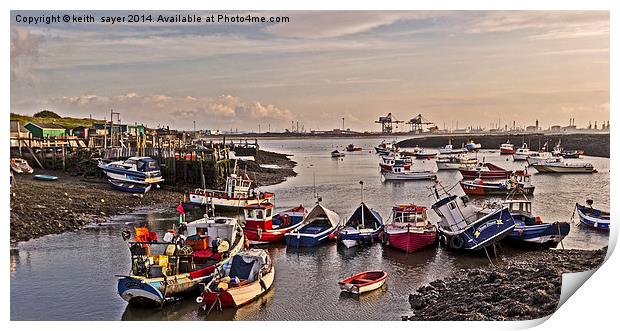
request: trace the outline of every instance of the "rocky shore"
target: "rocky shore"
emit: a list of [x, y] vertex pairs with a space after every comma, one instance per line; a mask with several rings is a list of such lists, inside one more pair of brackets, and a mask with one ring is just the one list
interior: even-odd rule
[[451, 320], [528, 320], [540, 318], [550, 315], [557, 309], [561, 291], [562, 273], [580, 272], [596, 268], [603, 263], [607, 247], [596, 251], [576, 250], [552, 250], [527, 252], [495, 265], [481, 268], [463, 269], [457, 271], [449, 278], [432, 281], [428, 285], [418, 288], [414, 294], [410, 294], [409, 300], [414, 313], [410, 316], [403, 316], [402, 319], [415, 321], [420, 320], [428, 321]]
[[[80, 176], [73, 176], [65, 172], [36, 169], [34, 173], [55, 175], [60, 178], [56, 181], [38, 181], [33, 179], [32, 175], [16, 175], [16, 186], [11, 189], [10, 206], [10, 234], [11, 242], [25, 241], [50, 234], [56, 234], [76, 230], [88, 224], [105, 222], [113, 215], [128, 213], [137, 208], [150, 207], [167, 207], [174, 208], [183, 198], [183, 192], [173, 190], [164, 185], [159, 189], [154, 189], [143, 195], [121, 192], [111, 189], [104, 179], [86, 180]], [[240, 162], [240, 170], [247, 166], [247, 170], [260, 186], [271, 185], [285, 181], [287, 177], [296, 175], [293, 169], [296, 163], [288, 159], [286, 155], [264, 151], [260, 151], [255, 161]], [[277, 165], [278, 169], [260, 167], [259, 164]]]

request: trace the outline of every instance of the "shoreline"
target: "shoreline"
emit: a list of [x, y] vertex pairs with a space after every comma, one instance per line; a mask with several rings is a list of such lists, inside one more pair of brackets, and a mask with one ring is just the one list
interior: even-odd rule
[[[51, 234], [57, 234], [78, 230], [87, 225], [107, 222], [111, 216], [129, 213], [137, 209], [150, 207], [159, 208], [173, 208], [181, 201], [186, 190], [182, 188], [175, 190], [165, 184], [159, 189], [154, 189], [143, 195], [117, 191], [111, 188], [103, 178], [87, 180], [79, 176], [73, 176], [67, 172], [35, 169], [35, 173], [59, 176], [58, 181], [35, 181], [32, 175], [15, 175], [16, 186], [11, 188], [10, 205], [10, 242], [14, 243], [26, 241]], [[283, 154], [264, 151], [259, 151], [255, 161], [239, 161], [239, 169], [243, 169], [246, 165], [251, 177], [260, 186], [272, 185], [284, 182], [289, 177], [293, 177], [297, 174], [293, 169], [296, 163]], [[274, 164], [280, 168], [262, 168], [258, 164]]]
[[459, 270], [449, 277], [432, 281], [408, 296], [412, 311], [411, 316], [402, 316], [402, 320], [419, 321], [430, 321], [451, 320], [455, 321], [474, 320], [530, 320], [545, 317], [554, 313], [558, 306], [562, 284], [562, 273], [580, 272], [597, 268], [604, 262], [607, 247], [596, 250], [554, 249], [553, 250], [527, 251], [506, 261], [501, 261], [495, 265]]

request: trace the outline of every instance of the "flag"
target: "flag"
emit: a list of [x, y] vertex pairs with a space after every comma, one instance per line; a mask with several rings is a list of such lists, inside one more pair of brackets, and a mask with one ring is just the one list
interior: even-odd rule
[[185, 212], [183, 208], [182, 203], [180, 202], [176, 209], [180, 214], [185, 214]]

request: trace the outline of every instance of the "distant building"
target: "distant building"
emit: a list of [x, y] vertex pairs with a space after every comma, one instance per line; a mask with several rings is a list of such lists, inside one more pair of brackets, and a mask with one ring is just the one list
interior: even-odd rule
[[527, 126], [525, 131], [528, 132], [535, 132], [539, 130], [538, 126]]
[[555, 126], [551, 126], [550, 131], [553, 132], [560, 132], [562, 131], [562, 127], [559, 125], [553, 125]]
[[36, 123], [30, 122], [23, 126], [27, 129], [27, 130], [31, 132], [33, 137], [41, 138], [54, 137], [60, 137], [65, 136], [68, 134], [66, 129], [63, 127], [55, 124], [43, 123]]
[[11, 121], [10, 122], [10, 137], [13, 138], [30, 138], [32, 137], [31, 132], [22, 125], [19, 121], [13, 120]]

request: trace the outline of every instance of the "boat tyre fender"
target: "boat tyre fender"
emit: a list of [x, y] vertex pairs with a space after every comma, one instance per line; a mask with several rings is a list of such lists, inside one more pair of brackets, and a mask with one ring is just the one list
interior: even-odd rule
[[387, 245], [388, 243], [388, 236], [384, 233], [386, 232], [381, 232], [381, 233], [379, 237], [380, 240], [383, 245]]
[[464, 243], [463, 239], [459, 236], [451, 236], [449, 240], [450, 247], [454, 249], [460, 249], [463, 247]]

